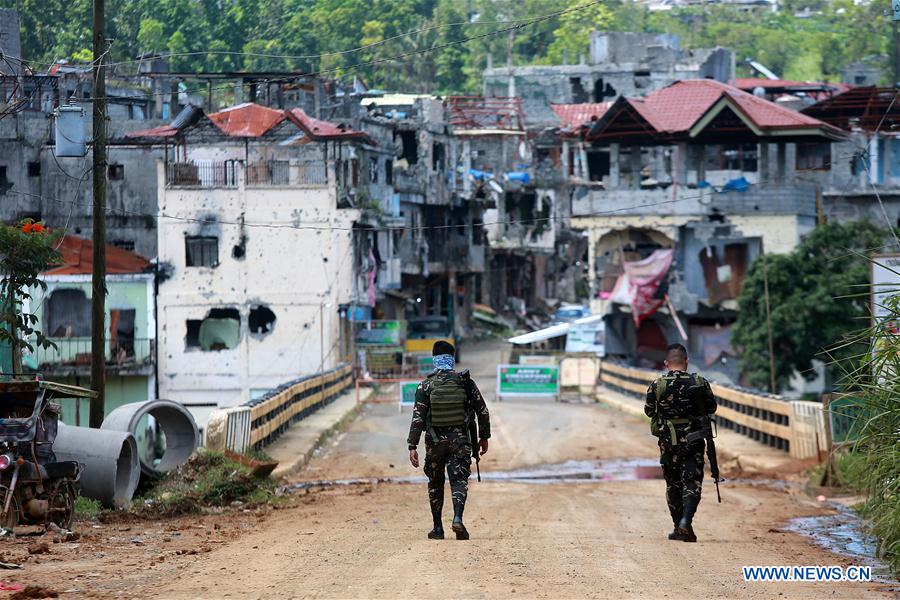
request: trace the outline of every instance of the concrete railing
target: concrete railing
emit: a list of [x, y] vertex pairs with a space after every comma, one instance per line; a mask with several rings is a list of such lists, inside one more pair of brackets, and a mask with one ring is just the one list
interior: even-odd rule
[[243, 453], [249, 449], [261, 450], [273, 442], [294, 423], [306, 417], [335, 399], [353, 384], [353, 370], [351, 365], [343, 365], [319, 375], [310, 376], [285, 384], [259, 399], [237, 407], [222, 409], [213, 412], [208, 422], [206, 432], [206, 448], [213, 450], [229, 450]]
[[[798, 401], [787, 401], [774, 397], [751, 393], [713, 383], [711, 386], [718, 403], [716, 419], [719, 425], [762, 443], [790, 453], [795, 458], [820, 457], [825, 450], [824, 414], [822, 405], [814, 402]], [[645, 397], [649, 384], [661, 375], [657, 372], [603, 361], [600, 379], [603, 384], [629, 394]]]

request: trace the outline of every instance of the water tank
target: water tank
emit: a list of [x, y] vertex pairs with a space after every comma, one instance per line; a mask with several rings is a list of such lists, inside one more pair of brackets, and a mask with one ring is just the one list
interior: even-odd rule
[[82, 157], [86, 155], [87, 135], [83, 106], [78, 105], [65, 105], [58, 108], [56, 112], [55, 127], [55, 153], [57, 157]]

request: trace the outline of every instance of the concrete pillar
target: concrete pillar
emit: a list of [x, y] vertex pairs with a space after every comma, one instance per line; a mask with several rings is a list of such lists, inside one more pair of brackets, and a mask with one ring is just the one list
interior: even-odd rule
[[694, 153], [696, 162], [697, 182], [698, 184], [706, 179], [706, 168], [705, 161], [706, 145], [702, 144], [694, 146]]
[[589, 303], [594, 300], [598, 291], [596, 272], [596, 258], [595, 254], [598, 237], [595, 230], [592, 226], [588, 231], [588, 277], [589, 299]]
[[893, 150], [892, 145], [893, 138], [889, 137], [885, 137], [884, 140], [882, 156], [881, 157], [882, 177], [881, 181], [886, 185], [890, 185], [891, 181], [891, 166]]
[[610, 145], [610, 164], [609, 185], [609, 189], [615, 189], [619, 188], [620, 182], [620, 172], [619, 161], [620, 147], [618, 143], [614, 143]]
[[777, 143], [776, 162], [776, 182], [780, 184], [784, 183], [786, 172], [786, 144], [782, 142]]
[[631, 146], [629, 150], [629, 158], [631, 174], [632, 178], [630, 188], [636, 190], [640, 190], [641, 174], [641, 167], [642, 163], [641, 158], [641, 146]]
[[588, 162], [586, 149], [582, 144], [578, 151], [578, 159], [576, 163], [576, 168], [575, 172], [577, 177], [585, 180], [589, 180], [590, 175], [588, 166]]
[[766, 142], [761, 142], [759, 145], [759, 149], [758, 170], [760, 183], [768, 183], [770, 179], [770, 167], [769, 163], [770, 149], [770, 145]]
[[878, 184], [878, 175], [880, 166], [879, 145], [878, 143], [879, 139], [879, 135], [874, 135], [869, 141], [869, 159], [868, 174], [869, 184]]
[[676, 145], [673, 160], [673, 181], [678, 185], [685, 185], [687, 182], [687, 165], [689, 148], [686, 143], [680, 143]]

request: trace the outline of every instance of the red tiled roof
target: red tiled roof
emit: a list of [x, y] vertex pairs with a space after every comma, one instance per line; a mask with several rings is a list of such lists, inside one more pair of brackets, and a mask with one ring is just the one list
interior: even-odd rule
[[[673, 136], [687, 134], [719, 101], [724, 99], [755, 127], [761, 130], [808, 129], [820, 129], [839, 135], [838, 131], [821, 121], [725, 84], [713, 80], [700, 79], [678, 81], [643, 98], [621, 98], [615, 106], [629, 105], [658, 133]], [[604, 121], [612, 120], [620, 110], [609, 110]]]
[[[65, 235], [61, 241], [58, 249], [62, 256], [62, 260], [60, 264], [44, 272], [45, 275], [92, 274], [93, 244], [91, 240], [69, 235]], [[106, 269], [108, 274], [126, 274], [143, 273], [151, 267], [151, 263], [145, 258], [137, 254], [111, 245], [106, 245]]]
[[551, 108], [560, 119], [565, 127], [576, 129], [597, 119], [603, 116], [612, 105], [612, 102], [603, 102], [601, 103], [563, 104], [551, 104]]
[[289, 111], [284, 111], [284, 115], [307, 135], [315, 140], [365, 139], [369, 137], [365, 132], [354, 130], [341, 124], [336, 124], [309, 116], [301, 108], [295, 108]]
[[253, 103], [244, 103], [208, 115], [209, 119], [225, 134], [234, 137], [260, 137], [269, 131], [285, 119], [285, 111], [269, 108]]
[[824, 87], [829, 86], [829, 84], [818, 82], [808, 82], [779, 79], [775, 80], [763, 78], [739, 78], [735, 80], [735, 87], [747, 91], [751, 91], [757, 87], [768, 89], [774, 88], [778, 89], [792, 87]]

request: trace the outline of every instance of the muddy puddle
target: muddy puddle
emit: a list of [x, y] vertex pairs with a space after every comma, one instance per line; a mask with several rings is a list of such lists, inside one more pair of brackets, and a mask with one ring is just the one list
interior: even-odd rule
[[[595, 461], [568, 461], [563, 463], [509, 471], [482, 471], [481, 476], [482, 481], [496, 481], [538, 484], [561, 483], [596, 483], [610, 481], [633, 481], [647, 479], [662, 479], [662, 470], [656, 459], [616, 459]], [[399, 484], [416, 484], [425, 482], [426, 478], [422, 476], [405, 477], [353, 478], [344, 479], [304, 481], [285, 486], [285, 491], [298, 491], [310, 489], [384, 483]], [[472, 478], [477, 477], [473, 470]]]
[[872, 566], [874, 577], [883, 582], [897, 583], [896, 579], [892, 577], [887, 566], [876, 557], [877, 541], [867, 531], [866, 522], [858, 516], [856, 512], [841, 504], [832, 502], [828, 505], [835, 510], [837, 514], [792, 518], [785, 529], [803, 536], [819, 547], [852, 560], [858, 565]]

